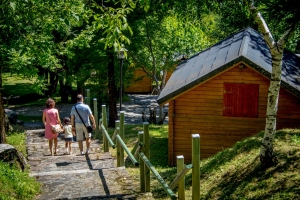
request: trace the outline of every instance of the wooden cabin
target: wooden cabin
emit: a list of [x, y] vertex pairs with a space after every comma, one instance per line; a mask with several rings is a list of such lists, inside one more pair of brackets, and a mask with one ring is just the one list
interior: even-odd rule
[[129, 87], [126, 87], [124, 91], [126, 93], [151, 93], [152, 91], [152, 81], [142, 69], [137, 69], [134, 71], [134, 75], [133, 80]]
[[[265, 128], [268, 89], [270, 84], [270, 78], [272, 69], [271, 64], [271, 55], [261, 35], [250, 27], [234, 34], [213, 46], [180, 63], [170, 78], [157, 100], [159, 104], [169, 103], [169, 114], [168, 153], [169, 165], [176, 165], [176, 156], [183, 155], [186, 163], [190, 163], [192, 154], [192, 134], [200, 134], [200, 157], [205, 158], [215, 154], [224, 149], [232, 146], [238, 141], [246, 137], [252, 136]], [[300, 83], [300, 59], [294, 54], [285, 50], [283, 58], [282, 77], [277, 117], [277, 129], [288, 128], [300, 128]]]
[[[124, 92], [127, 93], [152, 93], [154, 88], [153, 84], [153, 80], [147, 76], [147, 74], [141, 69], [135, 69], [134, 74], [134, 78], [133, 76], [132, 82], [129, 86], [125, 88]], [[166, 80], [167, 82], [170, 77], [172, 73], [173, 72], [169, 71], [167, 73]]]

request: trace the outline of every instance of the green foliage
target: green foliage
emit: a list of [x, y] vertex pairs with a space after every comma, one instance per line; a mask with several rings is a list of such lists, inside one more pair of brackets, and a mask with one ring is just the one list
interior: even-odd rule
[[[18, 169], [17, 166], [11, 165], [7, 163], [0, 162], [0, 199], [3, 200], [25, 199], [29, 200], [34, 199], [37, 194], [40, 193], [41, 185], [34, 178], [29, 176], [27, 170], [23, 172]], [[14, 147], [26, 157], [27, 157], [25, 142], [25, 135], [24, 131], [16, 131], [7, 133], [7, 142]]]
[[8, 133], [7, 134], [7, 143], [15, 147], [18, 151], [22, 153], [24, 157], [27, 157], [27, 153], [25, 143], [25, 137], [26, 139], [25, 131], [22, 132], [18, 131], [13, 131]]
[[8, 164], [1, 162], [0, 163], [0, 194], [1, 192], [0, 199], [2, 200], [11, 199], [9, 200], [20, 199], [24, 199], [30, 200], [34, 198], [40, 191], [40, 184], [36, 182], [36, 181], [33, 177], [29, 177], [27, 173], [23, 172], [22, 172], [18, 169], [13, 168]]

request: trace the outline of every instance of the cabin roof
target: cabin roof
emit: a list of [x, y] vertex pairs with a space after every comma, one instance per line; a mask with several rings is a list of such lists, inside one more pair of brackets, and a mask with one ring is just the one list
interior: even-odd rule
[[[158, 104], [162, 104], [168, 102], [177, 96], [192, 88], [221, 73], [236, 64], [242, 62], [248, 65], [252, 68], [270, 79], [272, 68], [272, 61], [270, 52], [261, 34], [252, 28], [246, 28], [234, 34], [205, 50], [180, 63], [172, 74], [166, 85], [163, 89], [157, 100]], [[300, 97], [300, 59], [297, 55], [285, 50], [283, 54], [282, 77], [281, 86], [299, 97]]]

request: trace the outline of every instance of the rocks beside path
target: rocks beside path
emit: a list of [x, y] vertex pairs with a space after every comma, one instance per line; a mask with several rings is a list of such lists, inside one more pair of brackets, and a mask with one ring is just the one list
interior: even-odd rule
[[30, 166], [30, 175], [36, 178], [42, 185], [42, 193], [36, 198], [41, 200], [62, 199], [141, 199], [154, 199], [150, 193], [139, 193], [139, 183], [134, 183], [124, 167], [116, 167], [116, 160], [108, 153], [102, 152], [100, 144], [98, 140], [92, 140], [89, 155], [80, 155], [77, 142], [72, 142], [73, 151], [73, 155], [64, 155], [64, 141], [62, 137], [58, 138], [58, 153], [55, 157], [50, 155], [48, 146], [48, 142], [44, 137], [44, 129], [40, 129], [36, 130], [27, 130], [26, 143], [28, 154], [28, 163]]

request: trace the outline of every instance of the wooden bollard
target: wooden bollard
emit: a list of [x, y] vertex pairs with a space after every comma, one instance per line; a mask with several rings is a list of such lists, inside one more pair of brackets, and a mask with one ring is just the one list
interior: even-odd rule
[[[150, 143], [149, 128], [149, 124], [148, 122], [144, 122], [143, 124], [144, 130], [144, 153], [148, 160], [150, 160]], [[150, 192], [150, 169], [147, 167], [145, 167], [145, 182], [146, 192]]]
[[200, 135], [198, 134], [192, 134], [192, 167], [193, 165], [192, 172], [192, 200], [199, 200], [200, 198]]
[[97, 139], [100, 139], [99, 125], [98, 122], [98, 112], [97, 103], [97, 99], [95, 98], [93, 99], [94, 111], [94, 116], [96, 125], [95, 134]]
[[[178, 186], [178, 199], [183, 200], [185, 199], [185, 180], [183, 177], [183, 179], [179, 181]], [[184, 168], [184, 156], [182, 155], [178, 156], [177, 157], [177, 174], [180, 174]]]

